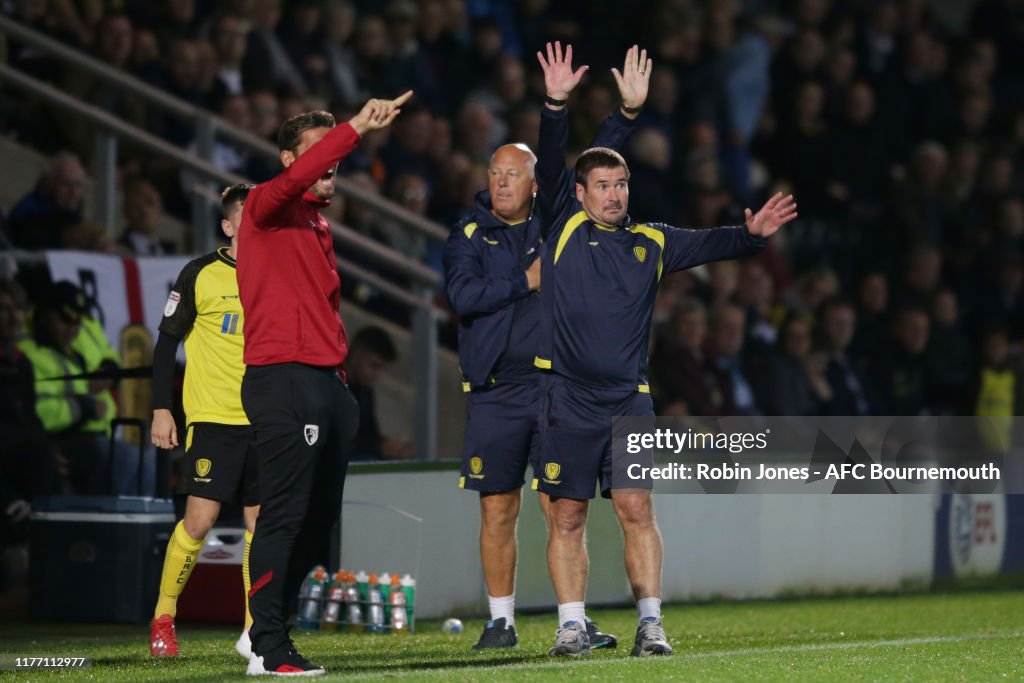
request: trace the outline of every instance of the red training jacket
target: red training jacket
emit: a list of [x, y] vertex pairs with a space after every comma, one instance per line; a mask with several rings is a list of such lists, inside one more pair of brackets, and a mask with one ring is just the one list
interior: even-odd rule
[[244, 313], [244, 363], [256, 366], [293, 362], [317, 366], [341, 366], [348, 353], [347, 337], [340, 315], [340, 286], [329, 225], [318, 210], [329, 203], [318, 199], [307, 191], [326, 171], [350, 153], [358, 144], [360, 135], [347, 123], [341, 123], [299, 157], [277, 177], [254, 188], [245, 201], [239, 233], [237, 257], [237, 274], [240, 298]]

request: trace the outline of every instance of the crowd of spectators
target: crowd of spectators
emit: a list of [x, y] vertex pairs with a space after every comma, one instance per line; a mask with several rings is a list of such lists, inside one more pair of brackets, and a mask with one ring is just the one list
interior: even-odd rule
[[[655, 64], [650, 96], [628, 146], [632, 218], [697, 228], [741, 222], [743, 209], [779, 189], [795, 193], [801, 214], [760, 257], [666, 277], [658, 304], [650, 368], [658, 409], [672, 414], [912, 414], [1017, 410], [1016, 360], [1024, 330], [1024, 174], [1024, 4], [1017, 0], [976, 0], [958, 25], [943, 23], [925, 0], [656, 0], [632, 2], [521, 0], [169, 0], [165, 2], [29, 0], [12, 2], [12, 16], [264, 138], [272, 139], [283, 118], [308, 108], [328, 108], [342, 121], [368, 97], [414, 89], [417, 96], [388, 133], [371, 136], [340, 168], [345, 179], [445, 225], [456, 223], [485, 185], [489, 154], [509, 140], [536, 146], [543, 85], [533, 54], [547, 39], [573, 43], [578, 62], [592, 67], [570, 107], [572, 148], [581, 150], [617, 103], [608, 70], [633, 42], [649, 49]], [[10, 209], [6, 236], [16, 247], [47, 248], [71, 244], [68, 227], [82, 221], [80, 205], [68, 199], [92, 150], [87, 129], [32, 114], [5, 97], [0, 125], [46, 152], [59, 153], [34, 192]], [[40, 52], [10, 41], [9, 62], [184, 147], [196, 146], [194, 129], [72, 70], [62, 69]], [[182, 214], [189, 202], [180, 175], [126, 150], [123, 171], [135, 205], [119, 247], [138, 253], [166, 253], [146, 217], [156, 209]], [[441, 245], [386, 221], [362, 204], [338, 201], [333, 214], [357, 230], [437, 268]], [[216, 165], [262, 182], [277, 167], [221, 141], [213, 154]], [[346, 295], [372, 308], [385, 305], [371, 288], [347, 282]], [[40, 211], [48, 217], [45, 229], [35, 229]]]

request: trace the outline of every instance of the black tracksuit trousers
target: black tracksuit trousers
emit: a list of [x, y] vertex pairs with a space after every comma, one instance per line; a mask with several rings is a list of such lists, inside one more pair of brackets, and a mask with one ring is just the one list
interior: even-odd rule
[[253, 428], [259, 471], [261, 509], [250, 548], [250, 608], [254, 622], [250, 630], [253, 651], [263, 656], [288, 646], [287, 609], [340, 514], [345, 475], [349, 458], [349, 444], [357, 429], [359, 408], [335, 369], [292, 363], [246, 367], [241, 390], [243, 406]]

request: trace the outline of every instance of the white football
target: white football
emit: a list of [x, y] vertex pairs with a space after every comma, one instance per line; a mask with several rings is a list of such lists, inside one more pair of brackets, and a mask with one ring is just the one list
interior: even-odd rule
[[463, 630], [463, 623], [458, 618], [449, 618], [442, 624], [442, 630], [446, 633], [461, 634]]

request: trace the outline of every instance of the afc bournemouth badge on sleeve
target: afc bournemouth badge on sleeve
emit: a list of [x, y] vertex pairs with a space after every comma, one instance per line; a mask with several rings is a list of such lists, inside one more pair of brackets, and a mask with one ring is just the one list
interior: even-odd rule
[[164, 316], [169, 317], [173, 315], [180, 300], [180, 294], [175, 291], [171, 291], [170, 293], [164, 309]]

